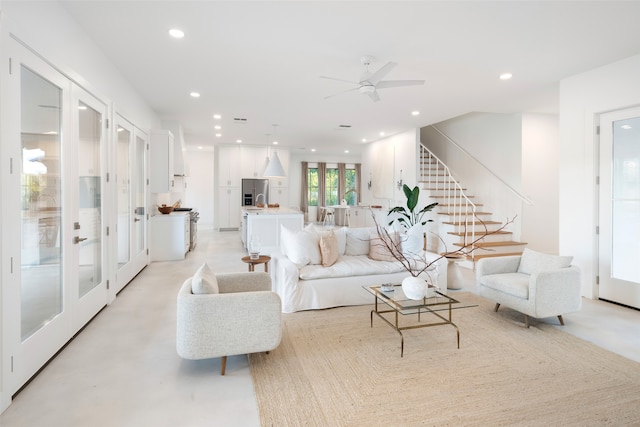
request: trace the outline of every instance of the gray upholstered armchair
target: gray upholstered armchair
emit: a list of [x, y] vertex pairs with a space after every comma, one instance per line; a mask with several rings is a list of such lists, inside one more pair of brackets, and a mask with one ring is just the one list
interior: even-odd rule
[[476, 282], [480, 295], [488, 299], [496, 302], [495, 312], [501, 304], [525, 314], [525, 327], [529, 327], [529, 316], [540, 318], [557, 316], [560, 324], [564, 325], [562, 314], [579, 311], [581, 307], [581, 280], [579, 268], [570, 265], [572, 257], [564, 257], [545, 254], [526, 249], [521, 256], [510, 256], [480, 259], [476, 265]]
[[219, 293], [210, 293], [194, 294], [192, 290], [192, 278], [187, 279], [182, 286], [177, 297], [177, 333], [176, 342], [177, 352], [182, 358], [194, 360], [221, 357], [221, 375], [225, 375], [226, 357], [232, 355], [269, 351], [277, 347], [281, 339], [281, 301], [278, 295], [271, 291], [271, 282], [269, 274], [260, 272], [244, 273], [214, 274]]

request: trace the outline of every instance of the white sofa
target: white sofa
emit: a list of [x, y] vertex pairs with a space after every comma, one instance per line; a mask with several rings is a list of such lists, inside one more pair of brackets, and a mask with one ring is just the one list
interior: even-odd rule
[[[309, 227], [297, 233], [282, 231], [281, 251], [271, 254], [271, 273], [273, 290], [281, 297], [283, 313], [288, 313], [305, 310], [354, 305], [373, 304], [375, 298], [362, 287], [366, 285], [377, 285], [387, 283], [399, 283], [409, 275], [400, 262], [371, 259], [369, 255], [373, 247], [372, 236], [376, 237], [375, 228], [336, 228], [331, 231], [337, 236], [338, 246], [338, 258], [331, 266], [323, 266], [323, 237], [329, 230]], [[422, 251], [422, 232], [416, 242], [420, 248], [420, 253], [428, 263], [441, 258], [435, 263], [438, 267], [437, 284], [443, 294], [447, 289], [447, 261], [436, 254]]]

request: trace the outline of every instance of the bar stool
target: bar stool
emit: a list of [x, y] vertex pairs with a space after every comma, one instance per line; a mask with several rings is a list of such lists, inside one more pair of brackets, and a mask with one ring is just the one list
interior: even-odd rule
[[334, 208], [328, 207], [323, 207], [324, 212], [323, 225], [323, 226], [330, 225], [334, 225], [335, 221]]

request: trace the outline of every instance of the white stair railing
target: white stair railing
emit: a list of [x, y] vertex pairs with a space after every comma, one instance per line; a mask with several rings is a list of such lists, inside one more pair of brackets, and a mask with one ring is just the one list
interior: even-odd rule
[[[465, 247], [475, 241], [475, 227], [477, 207], [464, 192], [463, 188], [453, 176], [449, 168], [434, 154], [428, 149], [424, 145], [420, 144], [420, 163], [419, 167], [421, 180], [428, 188], [435, 189], [442, 192], [444, 204], [451, 220], [456, 225], [455, 230], [461, 230], [463, 236], [463, 244]], [[470, 224], [470, 233], [466, 232]], [[471, 255], [472, 260], [474, 252], [472, 250]]]

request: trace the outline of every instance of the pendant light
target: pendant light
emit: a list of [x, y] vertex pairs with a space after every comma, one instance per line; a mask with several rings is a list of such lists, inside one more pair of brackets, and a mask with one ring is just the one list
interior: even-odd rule
[[[283, 178], [286, 177], [286, 174], [278, 156], [277, 151], [274, 149], [267, 166], [264, 172], [264, 177], [270, 177], [274, 178], [281, 177]], [[276, 129], [277, 125], [274, 123], [274, 140], [276, 135]]]

